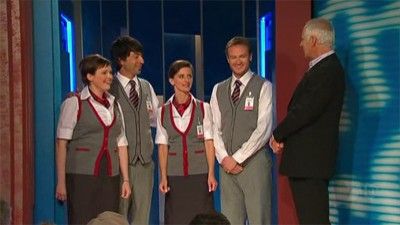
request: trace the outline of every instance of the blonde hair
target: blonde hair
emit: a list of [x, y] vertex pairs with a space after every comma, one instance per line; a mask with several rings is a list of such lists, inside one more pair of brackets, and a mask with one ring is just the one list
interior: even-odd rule
[[226, 56], [228, 57], [228, 49], [233, 46], [238, 45], [243, 45], [247, 47], [248, 51], [248, 52], [251, 56], [252, 52], [251, 45], [250, 41], [246, 38], [241, 36], [235, 36], [227, 42], [226, 46], [225, 51]]

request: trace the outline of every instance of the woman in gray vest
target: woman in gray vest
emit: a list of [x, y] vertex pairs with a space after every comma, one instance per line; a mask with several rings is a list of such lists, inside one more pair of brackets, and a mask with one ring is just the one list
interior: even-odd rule
[[159, 146], [159, 160], [161, 176], [159, 187], [160, 191], [165, 194], [165, 211], [164, 220], [165, 224], [188, 224], [198, 213], [208, 213], [214, 211], [212, 193], [217, 187], [217, 182], [214, 175], [214, 167], [215, 161], [214, 154], [212, 126], [212, 116], [209, 104], [201, 101], [193, 97], [190, 92], [193, 81], [193, 68], [191, 63], [185, 60], [177, 60], [171, 64], [168, 74], [169, 81], [174, 88], [174, 95], [159, 110], [157, 121], [157, 127], [156, 142]]
[[[79, 64], [80, 71], [82, 76], [82, 82], [86, 85], [81, 92], [66, 99], [61, 107], [57, 131], [56, 161], [57, 165], [57, 176], [56, 199], [68, 202], [68, 224], [86, 224], [100, 213], [107, 211], [119, 212], [119, 197], [128, 198], [130, 193], [128, 170], [127, 142], [124, 128], [122, 111], [112, 95], [108, 94], [112, 80], [111, 62], [97, 54], [85, 57]], [[123, 182], [120, 184], [120, 170]]]

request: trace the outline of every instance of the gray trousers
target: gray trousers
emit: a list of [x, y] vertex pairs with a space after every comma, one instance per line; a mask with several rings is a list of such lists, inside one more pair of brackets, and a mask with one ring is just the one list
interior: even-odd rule
[[149, 224], [149, 220], [151, 205], [153, 187], [154, 179], [154, 163], [152, 160], [151, 162], [143, 165], [139, 162], [137, 162], [133, 165], [129, 165], [129, 172], [130, 184], [133, 189], [130, 199], [121, 199], [120, 204], [120, 213], [128, 218], [129, 221], [131, 221], [130, 225], [144, 225]]
[[228, 219], [232, 225], [244, 225], [247, 218], [249, 225], [266, 225], [271, 223], [271, 187], [272, 179], [271, 170], [272, 162], [270, 157], [265, 150], [260, 150], [246, 164], [243, 171], [236, 175], [228, 174], [222, 169], [220, 169], [221, 197], [221, 203], [222, 212]]

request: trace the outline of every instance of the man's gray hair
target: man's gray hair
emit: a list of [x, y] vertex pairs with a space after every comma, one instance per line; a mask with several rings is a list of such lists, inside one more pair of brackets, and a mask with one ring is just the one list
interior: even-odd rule
[[327, 45], [331, 47], [333, 47], [335, 39], [335, 34], [334, 29], [330, 21], [326, 19], [322, 18], [316, 18], [310, 20], [305, 24], [304, 29], [304, 35], [307, 37], [311, 37], [309, 36], [314, 35], [316, 37], [319, 44]]

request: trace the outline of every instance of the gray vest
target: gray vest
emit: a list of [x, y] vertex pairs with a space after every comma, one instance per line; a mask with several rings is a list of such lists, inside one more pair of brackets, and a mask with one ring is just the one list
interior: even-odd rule
[[[218, 88], [216, 93], [218, 104], [221, 114], [221, 125], [222, 137], [227, 151], [229, 155], [232, 155], [246, 142], [257, 127], [259, 100], [260, 93], [262, 86], [265, 81], [259, 76], [253, 75], [243, 91], [236, 105], [233, 104], [231, 97], [231, 78], [228, 79], [218, 84]], [[245, 102], [247, 97], [253, 97], [253, 109], [248, 111], [245, 110]]]
[[119, 159], [117, 143], [117, 138], [121, 132], [122, 122], [122, 118], [116, 105], [114, 105], [114, 115], [113, 122], [108, 126], [104, 125], [94, 108], [88, 100], [81, 101], [79, 96], [80, 111], [78, 120], [73, 132], [72, 138], [69, 142], [67, 148], [66, 173], [91, 175], [98, 176], [100, 171], [100, 162], [103, 156], [106, 156], [107, 166], [107, 176], [114, 176], [119, 174]]
[[125, 125], [126, 136], [128, 140], [128, 147], [129, 163], [134, 165], [139, 159], [142, 164], [151, 162], [153, 150], [153, 143], [150, 125], [150, 116], [147, 108], [146, 101], [151, 101], [150, 85], [145, 79], [138, 78], [140, 87], [139, 100], [137, 109], [130, 101], [129, 98], [117, 78], [114, 78], [110, 91], [115, 97], [121, 106], [123, 112]]
[[168, 168], [167, 172], [168, 176], [183, 176], [208, 173], [208, 169], [205, 151], [204, 137], [198, 137], [197, 132], [197, 125], [203, 125], [203, 118], [204, 112], [202, 108], [203, 106], [200, 101], [196, 100], [196, 104], [192, 101], [192, 109], [191, 118], [187, 129], [183, 133], [176, 128], [173, 123], [172, 112], [172, 103], [170, 102], [164, 105], [162, 111], [162, 124], [168, 134]]

